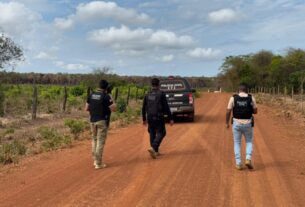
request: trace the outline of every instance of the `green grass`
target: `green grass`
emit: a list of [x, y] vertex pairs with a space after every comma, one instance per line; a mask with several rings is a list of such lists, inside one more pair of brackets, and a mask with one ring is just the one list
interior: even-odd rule
[[58, 149], [66, 147], [71, 146], [72, 142], [72, 140], [70, 136], [66, 135], [61, 135], [56, 129], [47, 127], [43, 126], [45, 127], [40, 127], [38, 131], [40, 135], [42, 142], [41, 146], [44, 151], [49, 151]]
[[70, 129], [70, 133], [73, 134], [74, 138], [75, 139], [79, 139], [79, 135], [83, 132], [84, 132], [85, 128], [86, 128], [86, 124], [85, 122], [81, 120], [67, 119], [64, 121], [64, 125], [68, 127]]
[[8, 143], [4, 143], [0, 145], [0, 163], [5, 164], [9, 164], [18, 162], [20, 156], [25, 155], [27, 151], [27, 147], [21, 142], [17, 140], [12, 141], [14, 142]]

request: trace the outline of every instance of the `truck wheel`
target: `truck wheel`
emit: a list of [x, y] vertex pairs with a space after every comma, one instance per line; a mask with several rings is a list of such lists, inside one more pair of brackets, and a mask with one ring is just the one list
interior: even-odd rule
[[190, 122], [194, 122], [195, 118], [195, 117], [194, 113], [190, 113], [188, 116]]

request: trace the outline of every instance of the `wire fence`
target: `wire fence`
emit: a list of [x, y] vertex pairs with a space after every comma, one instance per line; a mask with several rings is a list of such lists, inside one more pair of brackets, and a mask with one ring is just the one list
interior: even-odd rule
[[255, 94], [257, 95], [258, 99], [264, 102], [271, 102], [275, 104], [280, 105], [284, 109], [291, 110], [305, 114], [305, 102], [304, 91], [303, 87], [298, 88], [297, 91], [294, 87], [289, 88], [284, 86], [280, 86], [276, 87], [258, 87], [250, 89], [250, 93]]
[[[6, 85], [0, 87], [0, 117], [6, 116], [19, 117], [26, 115], [31, 116], [31, 119], [36, 119], [37, 114], [47, 114], [71, 112], [84, 109], [84, 105], [88, 97], [93, 90], [84, 86], [66, 86], [26, 84], [27, 85]], [[131, 101], [137, 102], [143, 99], [147, 91], [147, 88], [133, 85], [128, 85], [124, 86], [115, 87], [112, 91], [113, 100], [125, 103], [127, 107]]]

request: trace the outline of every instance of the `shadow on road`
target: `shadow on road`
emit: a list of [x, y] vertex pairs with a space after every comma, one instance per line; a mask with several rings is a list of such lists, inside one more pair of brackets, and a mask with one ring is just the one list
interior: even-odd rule
[[288, 168], [291, 167], [292, 163], [287, 161], [276, 161], [272, 163], [267, 163], [255, 162], [254, 165], [255, 163], [254, 167], [255, 167], [253, 171], [252, 169], [252, 172], [266, 170], [269, 168], [276, 168], [280, 171]]
[[154, 162], [160, 160], [160, 161], [162, 160], [173, 159], [174, 157], [181, 156], [189, 156], [200, 155], [205, 153], [205, 150], [179, 150], [175, 151], [172, 151], [168, 153], [165, 152], [160, 155], [156, 160], [154, 160], [150, 158], [148, 153], [144, 155], [143, 153], [143, 157], [137, 157], [133, 159], [126, 161], [123, 160], [114, 162], [113, 163], [109, 163], [109, 167], [119, 167], [133, 165], [144, 164]]

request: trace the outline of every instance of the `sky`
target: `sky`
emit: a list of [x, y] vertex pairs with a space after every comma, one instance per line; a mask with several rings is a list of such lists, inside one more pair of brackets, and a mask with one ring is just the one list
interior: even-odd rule
[[152, 75], [209, 76], [217, 75], [225, 57], [232, 55], [240, 55], [258, 52], [263, 49], [272, 51], [277, 54], [283, 54], [291, 47], [305, 49], [305, 0], [173, 0], [156, 0], [152, 1], [140, 0], [123, 0], [101, 1], [71, 0], [0, 0], [0, 31], [14, 40], [24, 51], [25, 60], [17, 65], [14, 70], [18, 72], [69, 73], [91, 73], [93, 68], [110, 67], [113, 73], [123, 75], [141, 75], [148, 76]]

